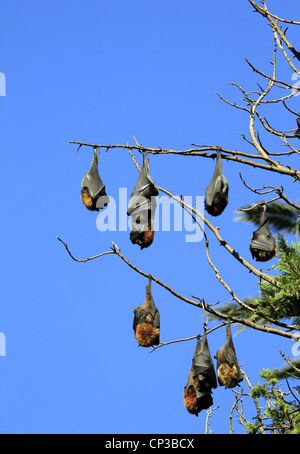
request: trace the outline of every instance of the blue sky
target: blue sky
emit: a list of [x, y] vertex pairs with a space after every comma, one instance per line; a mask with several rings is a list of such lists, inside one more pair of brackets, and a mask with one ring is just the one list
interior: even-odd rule
[[[0, 331], [6, 335], [6, 357], [0, 357], [0, 433], [166, 433], [183, 434], [204, 432], [206, 413], [202, 412], [197, 418], [188, 414], [183, 405], [183, 393], [195, 346], [194, 341], [165, 346], [152, 353], [137, 346], [132, 329], [133, 309], [144, 302], [147, 280], [126, 266], [118, 257], [108, 256], [83, 264], [72, 261], [56, 237], [60, 236], [79, 259], [108, 250], [113, 240], [129, 260], [144, 271], [152, 274], [184, 295], [203, 297], [207, 303], [226, 302], [231, 298], [216, 278], [206, 259], [204, 243], [185, 243], [185, 232], [156, 232], [153, 246], [143, 251], [129, 242], [129, 232], [99, 232], [96, 227], [97, 214], [86, 211], [80, 200], [80, 183], [91, 162], [92, 150], [84, 147], [76, 154], [76, 146], [69, 144], [70, 139], [102, 144], [134, 142], [133, 136], [145, 146], [187, 149], [193, 143], [221, 145], [230, 149], [250, 150], [239, 134], [248, 132], [248, 115], [231, 108], [218, 99], [217, 90], [226, 98], [239, 102], [240, 93], [228, 83], [235, 81], [251, 91], [259, 81], [245, 62], [246, 58], [263, 70], [269, 71], [273, 52], [273, 37], [264, 20], [255, 14], [247, 1], [209, 2], [167, 0], [139, 1], [11, 1], [3, 0], [0, 22], [1, 71], [6, 76], [6, 97], [0, 97], [2, 193], [1, 259], [2, 277], [0, 315]], [[244, 188], [238, 174], [240, 170], [250, 185], [283, 184], [287, 194], [296, 197], [295, 189], [287, 177], [282, 179], [224, 161], [223, 168], [230, 185], [229, 204], [222, 216], [213, 221], [230, 244], [251, 262], [249, 244], [253, 226], [234, 222], [235, 210], [243, 204], [258, 202], [258, 198]], [[150, 173], [156, 184], [178, 195], [204, 195], [215, 164], [209, 159], [168, 156], [150, 156]], [[238, 358], [253, 384], [257, 383], [260, 367], [278, 368], [284, 364], [278, 349], [290, 356], [293, 342], [254, 331], [244, 330], [234, 338]], [[153, 297], [161, 315], [161, 340], [166, 342], [202, 333], [203, 315], [201, 311], [178, 300], [157, 285], [152, 285]], [[127, 187], [129, 195], [137, 179], [137, 171], [126, 149], [100, 153], [99, 170], [109, 195], [116, 198], [120, 187]], [[257, 294], [257, 279], [235, 261], [209, 233], [212, 258], [226, 280], [240, 298]], [[215, 433], [228, 433], [228, 418], [234, 397], [232, 392], [219, 387], [213, 392], [215, 411], [209, 422]], [[269, 117], [279, 129], [295, 129], [295, 117], [275, 107]], [[295, 2], [284, 3], [274, 0], [271, 9], [280, 16], [293, 17]], [[225, 343], [225, 329], [219, 329], [208, 338], [212, 356]], [[278, 150], [280, 146], [272, 137], [266, 137], [265, 144]], [[290, 82], [292, 73], [284, 66], [280, 76]], [[235, 434], [243, 431], [235, 422]], [[250, 402], [246, 412], [254, 415]], [[298, 109], [295, 99], [291, 107]]]

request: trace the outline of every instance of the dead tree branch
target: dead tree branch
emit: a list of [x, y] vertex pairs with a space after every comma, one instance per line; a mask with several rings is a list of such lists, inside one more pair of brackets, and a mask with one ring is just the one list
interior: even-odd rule
[[130, 262], [121, 252], [117, 245], [112, 242], [111, 252], [109, 251], [99, 254], [87, 259], [82, 260], [76, 259], [74, 257], [66, 243], [61, 238], [57, 237], [60, 242], [64, 245], [70, 257], [77, 262], [86, 262], [89, 260], [93, 260], [104, 255], [108, 255], [108, 252], [115, 254], [132, 269], [148, 279], [149, 279], [150, 275], [152, 280], [165, 289], [177, 298], [187, 303], [199, 308], [203, 308], [208, 312], [220, 318], [226, 320], [230, 319], [232, 323], [239, 323], [257, 330], [270, 333], [291, 339], [295, 339], [295, 335], [290, 332], [277, 329], [271, 326], [260, 325], [260, 324], [242, 318], [224, 314], [212, 308], [212, 306], [205, 303], [205, 301], [201, 298], [199, 303], [182, 295], [166, 284], [158, 279], [153, 274], [144, 272]]

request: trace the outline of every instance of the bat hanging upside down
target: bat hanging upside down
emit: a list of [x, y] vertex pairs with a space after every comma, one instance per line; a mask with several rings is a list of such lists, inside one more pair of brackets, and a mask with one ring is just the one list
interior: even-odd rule
[[133, 328], [135, 333], [135, 337], [138, 342], [140, 346], [146, 347], [150, 347], [159, 344], [160, 326], [160, 317], [159, 312], [154, 303], [152, 295], [151, 286], [151, 277], [149, 277], [149, 282], [146, 288], [146, 295], [144, 304], [135, 308], [134, 311], [134, 317]]
[[228, 203], [228, 195], [229, 187], [228, 182], [223, 173], [222, 166], [222, 161], [219, 149], [217, 153], [217, 158], [215, 168], [212, 179], [210, 183], [205, 192], [205, 208], [208, 213], [213, 216], [219, 216], [224, 210]]
[[96, 149], [94, 149], [94, 154], [91, 166], [89, 171], [84, 177], [81, 183], [81, 192], [80, 194], [81, 200], [85, 206], [89, 211], [98, 211], [107, 205], [109, 201], [108, 197], [105, 190], [105, 186], [101, 180], [99, 174], [98, 168], [98, 164], [99, 156]]
[[262, 209], [259, 228], [253, 233], [251, 240], [250, 249], [252, 256], [256, 261], [265, 262], [271, 259], [275, 256], [277, 252], [277, 248], [274, 235], [271, 234], [267, 224], [266, 209], [266, 205], [264, 205]]
[[201, 410], [209, 408], [213, 403], [211, 392], [213, 388], [217, 388], [217, 380], [213, 363], [210, 353], [207, 341], [206, 333], [204, 333], [202, 339], [202, 343], [200, 343], [200, 339], [198, 338], [192, 362], [192, 365], [189, 372], [187, 382], [184, 391], [184, 404], [188, 412], [194, 415], [198, 416], [198, 414]]
[[149, 175], [149, 160], [144, 153], [143, 161], [143, 165], [138, 179], [129, 201], [127, 215], [131, 216], [132, 226], [132, 230], [130, 234], [130, 239], [133, 244], [138, 244], [141, 248], [141, 249], [149, 247], [152, 243], [154, 239], [154, 219], [156, 208], [156, 202], [155, 197], [160, 193]]
[[235, 350], [232, 339], [230, 325], [230, 321], [228, 321], [226, 328], [226, 342], [217, 352], [215, 357], [217, 360], [217, 374], [220, 387], [221, 386], [225, 386], [225, 388], [232, 388], [236, 386], [239, 382], [243, 380], [242, 374], [240, 370], [236, 355]]
[[[137, 244], [140, 245], [141, 249], [149, 247], [152, 243], [154, 239], [154, 224], [152, 219], [151, 218], [147, 221], [149, 222], [144, 222], [144, 226], [141, 226], [140, 222], [135, 221], [135, 222], [136, 223], [132, 222], [133, 228], [130, 234], [130, 239], [133, 244]], [[138, 230], [134, 228], [135, 223], [139, 225]], [[147, 217], [151, 215], [151, 214], [150, 210]], [[138, 218], [142, 217], [139, 214]]]

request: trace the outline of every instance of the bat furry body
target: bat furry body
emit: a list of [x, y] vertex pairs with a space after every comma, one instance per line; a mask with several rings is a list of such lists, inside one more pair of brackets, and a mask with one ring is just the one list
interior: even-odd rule
[[138, 324], [136, 328], [135, 335], [137, 341], [138, 341], [139, 345], [145, 347], [149, 347], [153, 345], [158, 345], [159, 341], [159, 335], [160, 331], [159, 328], [155, 328], [152, 321], [150, 322], [143, 322]]
[[243, 379], [242, 374], [240, 370], [235, 351], [232, 339], [230, 325], [230, 321], [228, 321], [226, 328], [226, 342], [217, 352], [215, 357], [217, 360], [217, 373], [219, 385], [228, 388], [232, 388], [236, 386]]
[[208, 213], [212, 216], [219, 216], [223, 212], [226, 207], [228, 203], [228, 193], [226, 193], [222, 195], [221, 193], [217, 193], [214, 197], [211, 205], [206, 205], [206, 209]]
[[127, 215], [131, 216], [132, 226], [132, 230], [130, 234], [130, 239], [133, 244], [138, 244], [141, 248], [141, 249], [149, 247], [153, 243], [154, 237], [154, 219], [156, 208], [156, 202], [155, 198], [159, 192], [149, 174], [149, 160], [144, 153], [143, 164], [138, 180], [132, 193], [129, 201]]
[[251, 240], [250, 249], [252, 256], [256, 261], [265, 262], [273, 258], [277, 252], [277, 248], [274, 235], [271, 234], [268, 227], [266, 213], [266, 206], [264, 205], [262, 209], [259, 228], [253, 233]]
[[194, 387], [191, 387], [187, 390], [189, 391], [184, 391], [184, 404], [188, 412], [192, 414], [198, 415], [199, 411], [198, 412], [197, 402], [197, 398], [196, 391]]
[[221, 386], [225, 386], [225, 388], [232, 388], [236, 386], [238, 382], [239, 377], [239, 373], [235, 364], [230, 365], [227, 361], [222, 362], [224, 363], [220, 363], [219, 367], [217, 369], [217, 373], [219, 382]]
[[81, 190], [80, 196], [83, 203], [86, 207], [87, 209], [91, 211], [95, 211], [96, 209], [96, 205], [92, 198], [91, 197], [89, 192], [87, 188], [86, 187]]
[[89, 172], [85, 174], [85, 175], [81, 183], [81, 192], [80, 194], [81, 200], [85, 206], [89, 211], [98, 211], [103, 208], [109, 203], [109, 199], [105, 191], [105, 186], [101, 180], [99, 175], [98, 164], [99, 156], [95, 148], [93, 158]]
[[149, 247], [153, 242], [154, 238], [154, 226], [151, 226], [152, 223], [150, 219], [149, 224], [145, 226], [143, 231], [137, 231], [133, 230], [130, 234], [130, 239], [133, 244], [138, 244], [141, 248], [141, 249]]
[[222, 161], [219, 149], [217, 153], [217, 158], [215, 168], [212, 179], [210, 183], [205, 192], [205, 208], [208, 213], [213, 216], [219, 216], [224, 210], [228, 203], [228, 195], [229, 187], [228, 182], [223, 173], [222, 166]]
[[188, 412], [194, 415], [198, 416], [198, 414], [201, 410], [209, 408], [213, 404], [212, 395], [211, 396], [212, 388], [217, 388], [217, 380], [205, 333], [204, 333], [201, 344], [199, 338], [197, 341], [191, 368], [190, 368], [186, 385], [184, 389], [184, 404]]
[[140, 346], [146, 347], [150, 347], [159, 344], [160, 326], [160, 317], [159, 312], [154, 303], [151, 290], [151, 276], [149, 282], [146, 288], [146, 295], [144, 304], [135, 308], [134, 311], [134, 317], [133, 328], [135, 333], [135, 337], [138, 342]]
[[273, 258], [276, 254], [277, 252], [277, 246], [275, 246], [274, 250], [269, 252], [267, 251], [262, 251], [257, 249], [253, 249], [252, 247], [251, 253], [252, 251], [252, 255], [256, 260], [257, 261], [264, 262], [268, 261]]

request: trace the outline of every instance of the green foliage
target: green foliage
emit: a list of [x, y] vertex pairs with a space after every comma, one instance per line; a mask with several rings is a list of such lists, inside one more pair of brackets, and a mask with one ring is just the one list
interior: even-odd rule
[[275, 278], [279, 285], [278, 289], [268, 282], [264, 281], [259, 283], [260, 291], [260, 296], [252, 300], [252, 307], [258, 308], [260, 313], [277, 320], [285, 318], [294, 318], [293, 322], [295, 325], [300, 324], [300, 262], [300, 243], [296, 244], [292, 243], [290, 247], [283, 236], [278, 235], [277, 248], [278, 246], [278, 262], [272, 268], [278, 273]]
[[263, 384], [259, 383], [251, 389], [251, 393], [250, 394], [253, 399], [260, 399], [264, 400], [265, 404], [260, 406], [260, 410], [261, 414], [257, 416], [255, 423], [247, 423], [247, 434], [253, 434], [264, 433], [268, 432], [280, 434], [293, 434], [300, 433], [300, 410], [299, 401], [296, 395], [290, 391], [284, 394], [279, 385], [278, 371], [275, 368], [272, 372], [270, 369], [262, 369], [260, 375], [263, 380]]
[[[297, 358], [292, 361], [291, 362], [294, 367], [291, 367], [289, 364], [285, 366], [278, 370], [278, 378], [280, 379], [292, 377], [295, 378], [300, 379], [300, 359], [298, 358]], [[296, 387], [297, 392], [300, 394], [300, 387]]]
[[[278, 284], [278, 288], [265, 281], [259, 282], [259, 293], [257, 297], [246, 298], [242, 301], [255, 310], [253, 312], [233, 302], [228, 302], [218, 309], [224, 314], [239, 317], [260, 324], [270, 324], [265, 317], [280, 321], [287, 319], [294, 325], [296, 330], [300, 329], [300, 242], [293, 243], [289, 246], [282, 234], [278, 234], [277, 241], [277, 261], [270, 270]], [[248, 434], [270, 433], [275, 434], [300, 434], [300, 386], [291, 389], [288, 381], [288, 392], [283, 392], [279, 381], [283, 379], [300, 379], [300, 358], [292, 360], [292, 365], [288, 364], [279, 370], [262, 369], [260, 375], [263, 381], [251, 389], [250, 395], [259, 405], [258, 415], [252, 421], [247, 423], [246, 430]], [[267, 211], [268, 226], [277, 230], [277, 232], [292, 234], [298, 237], [300, 222], [299, 210], [279, 201], [268, 204]], [[259, 206], [246, 212], [236, 211], [239, 215], [235, 220], [251, 223], [257, 228], [260, 221], [261, 207]], [[239, 330], [244, 329], [246, 325], [240, 325]], [[242, 208], [251, 208], [249, 205]]]
[[[253, 308], [254, 312], [244, 308], [233, 302], [227, 302], [219, 309], [222, 313], [246, 319], [261, 324], [266, 324], [270, 323], [265, 317], [277, 320], [289, 319], [294, 326], [296, 330], [300, 329], [300, 242], [289, 245], [283, 235], [278, 234], [277, 241], [277, 261], [270, 270], [278, 284], [278, 288], [265, 281], [259, 282], [259, 295], [255, 297], [242, 299], [248, 306]], [[260, 375], [263, 381], [251, 389], [250, 395], [259, 405], [259, 412], [252, 422], [248, 422], [246, 426], [246, 434], [259, 434], [263, 433], [282, 434], [300, 434], [300, 386], [292, 388], [288, 385], [288, 392], [283, 392], [279, 380], [292, 377], [300, 379], [300, 358], [292, 360], [292, 366], [287, 365], [279, 370], [262, 369]], [[285, 224], [285, 230], [297, 232], [299, 216], [292, 221], [289, 230], [287, 220]], [[240, 325], [240, 331], [246, 325]], [[272, 224], [275, 225], [276, 216]], [[210, 315], [211, 319], [215, 317]]]
[[[236, 316], [260, 323], [268, 323], [265, 317], [275, 319], [273, 320], [291, 319], [297, 330], [300, 329], [300, 243], [293, 243], [289, 246], [286, 240], [282, 235], [278, 235], [277, 245], [278, 251], [277, 253], [278, 261], [271, 267], [275, 274], [274, 279], [279, 284], [278, 289], [268, 282], [264, 281], [259, 282], [259, 297], [246, 298], [242, 301], [252, 308], [257, 312], [252, 312], [234, 303], [225, 303], [219, 310], [223, 313]], [[211, 320], [215, 317], [210, 316]]]

